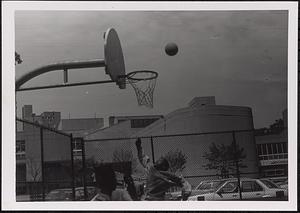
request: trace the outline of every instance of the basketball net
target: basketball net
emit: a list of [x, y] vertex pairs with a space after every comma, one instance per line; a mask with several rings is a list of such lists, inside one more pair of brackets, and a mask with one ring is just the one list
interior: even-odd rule
[[136, 71], [127, 75], [127, 79], [128, 83], [132, 86], [135, 92], [139, 106], [145, 106], [151, 108], [153, 108], [153, 95], [156, 83], [157, 75], [157, 73], [152, 71]]

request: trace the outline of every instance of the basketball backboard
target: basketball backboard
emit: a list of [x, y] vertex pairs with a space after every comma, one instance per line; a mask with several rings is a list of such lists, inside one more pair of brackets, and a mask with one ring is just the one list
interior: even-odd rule
[[105, 70], [106, 74], [110, 75], [111, 79], [116, 82], [120, 89], [126, 89], [125, 78], [120, 78], [120, 76], [125, 76], [125, 67], [124, 58], [121, 46], [121, 44], [117, 33], [114, 28], [110, 28], [105, 32], [104, 37], [104, 45], [105, 65], [106, 63]]

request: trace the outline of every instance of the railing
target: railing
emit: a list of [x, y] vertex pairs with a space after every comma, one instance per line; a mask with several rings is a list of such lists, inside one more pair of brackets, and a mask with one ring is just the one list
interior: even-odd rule
[[259, 157], [259, 160], [267, 160], [282, 159], [287, 159], [288, 157], [288, 153], [279, 153], [277, 154], [273, 154], [261, 155], [257, 156]]

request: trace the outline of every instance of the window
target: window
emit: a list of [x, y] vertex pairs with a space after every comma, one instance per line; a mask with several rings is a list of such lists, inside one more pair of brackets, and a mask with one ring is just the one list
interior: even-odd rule
[[277, 145], [279, 144], [275, 143], [273, 144], [272, 145], [273, 153], [276, 154], [278, 153]]
[[234, 182], [229, 182], [224, 185], [221, 190], [222, 193], [233, 193], [238, 191], [237, 183], [236, 181]]
[[21, 159], [25, 158], [25, 140], [17, 140], [16, 143], [16, 153], [17, 159]]
[[143, 128], [151, 124], [157, 120], [158, 120], [158, 118], [154, 118], [152, 119], [132, 119], [131, 122], [131, 128]]
[[80, 138], [75, 138], [73, 142], [73, 153], [74, 159], [80, 159], [82, 156], [82, 142]]
[[263, 189], [257, 182], [253, 182], [252, 188], [253, 186], [253, 191], [263, 191]]
[[287, 143], [282, 143], [283, 147], [283, 152], [286, 153], [287, 153]]
[[276, 184], [271, 181], [265, 179], [261, 179], [261, 183], [262, 182], [269, 188], [279, 188]]
[[204, 181], [199, 184], [196, 189], [197, 190], [215, 189], [219, 188], [222, 185], [227, 181], [222, 180], [218, 180], [216, 181], [207, 181], [209, 182]]
[[73, 150], [82, 150], [82, 146], [81, 139], [77, 138], [75, 140], [74, 138], [73, 145]]
[[266, 144], [261, 144], [262, 146], [262, 154], [265, 155], [267, 154]]
[[260, 160], [265, 160], [282, 159], [287, 158], [287, 143], [283, 143], [283, 142], [281, 143], [276, 143], [262, 144], [258, 144], [257, 147], [257, 151], [259, 159]]
[[214, 181], [210, 182], [205, 183], [205, 182], [198, 187], [197, 190], [204, 190], [213, 189], [217, 187], [217, 185], [218, 187], [221, 181], [219, 182], [212, 182]]
[[259, 160], [266, 160], [267, 158], [266, 154], [267, 155], [268, 154], [267, 149], [267, 144], [258, 144], [257, 149], [258, 147], [258, 152]]
[[257, 147], [257, 151], [258, 155], [262, 155], [262, 151], [261, 144], [258, 144]]
[[285, 174], [284, 169], [267, 169], [269, 170], [265, 170], [264, 173], [265, 177], [270, 177], [283, 176]]
[[268, 155], [273, 154], [272, 149], [272, 144], [267, 144], [268, 151], [267, 149], [268, 152]]
[[257, 181], [243, 181], [242, 184], [242, 192], [252, 192], [259, 191], [263, 191], [263, 188], [257, 183], [255, 182]]
[[283, 147], [282, 143], [278, 143], [277, 145], [278, 151], [278, 153], [283, 153]]
[[118, 124], [119, 123], [126, 121], [125, 119], [122, 119], [118, 120]]

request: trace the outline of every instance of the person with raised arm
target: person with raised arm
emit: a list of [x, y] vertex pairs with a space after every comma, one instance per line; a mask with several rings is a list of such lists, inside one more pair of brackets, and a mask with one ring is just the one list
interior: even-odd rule
[[140, 138], [137, 138], [136, 145], [138, 156], [139, 161], [146, 171], [147, 175], [147, 179], [145, 193], [145, 200], [154, 201], [160, 201], [165, 200], [166, 193], [170, 188], [175, 186], [182, 187], [189, 185], [183, 178], [176, 175], [168, 171], [169, 169], [169, 163], [166, 159], [162, 157], [153, 164], [150, 161], [150, 159], [143, 151]]

